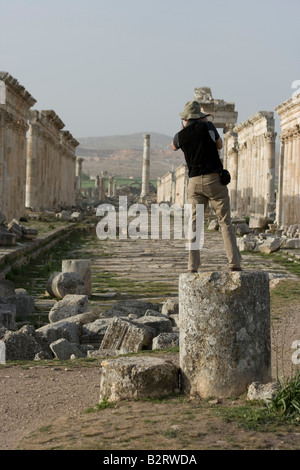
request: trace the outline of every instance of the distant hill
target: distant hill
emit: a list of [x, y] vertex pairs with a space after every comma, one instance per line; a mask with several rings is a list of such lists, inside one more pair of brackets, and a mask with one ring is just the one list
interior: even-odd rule
[[[83, 164], [83, 172], [91, 176], [99, 175], [102, 171], [106, 171], [111, 175], [119, 177], [142, 177], [142, 175], [144, 136], [146, 132], [126, 135], [105, 136], [95, 137], [76, 138], [80, 144], [77, 148], [76, 154], [84, 159]], [[165, 174], [169, 171], [178, 167], [184, 160], [182, 151], [175, 152], [170, 149], [171, 137], [159, 133], [149, 132], [150, 138], [150, 178], [154, 179]]]
[[[80, 147], [87, 149], [108, 150], [131, 149], [143, 149], [144, 141], [143, 135], [148, 133], [146, 132], [142, 133], [137, 133], [125, 135], [121, 135], [79, 138], [77, 139], [80, 144]], [[150, 136], [150, 142], [151, 148], [156, 149], [170, 149], [170, 142], [172, 141], [172, 137], [164, 135], [159, 133], [149, 132]]]

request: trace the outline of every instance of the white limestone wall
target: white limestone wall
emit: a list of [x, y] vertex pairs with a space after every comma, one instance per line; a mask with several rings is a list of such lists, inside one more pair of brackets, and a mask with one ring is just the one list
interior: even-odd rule
[[280, 140], [279, 173], [277, 205], [276, 209], [277, 217], [277, 223], [279, 227], [285, 227], [289, 225], [295, 224], [300, 222], [300, 94], [294, 96], [280, 105], [275, 109], [280, 118], [281, 131]]
[[60, 132], [65, 125], [53, 111], [40, 111], [34, 110], [30, 113], [28, 138], [27, 143], [27, 173], [26, 196], [26, 207], [36, 210], [53, 210], [58, 208], [58, 196], [57, 191], [58, 185], [60, 160], [59, 156], [60, 142], [61, 137]]
[[188, 176], [187, 167], [185, 164], [181, 164], [175, 171], [175, 198], [174, 203], [180, 205], [182, 208], [187, 201], [187, 194]]
[[26, 207], [36, 210], [55, 210], [65, 207], [76, 205], [77, 197], [77, 189], [76, 182], [78, 178], [77, 161], [75, 154], [75, 149], [78, 144], [68, 131], [62, 131], [64, 124], [53, 110], [47, 111], [35, 111], [30, 112], [28, 139], [27, 144], [27, 172], [26, 195]]
[[76, 147], [80, 144], [77, 142], [69, 131], [61, 131], [60, 159], [59, 186], [57, 189], [58, 197], [58, 204], [63, 207], [75, 206], [76, 204]]
[[276, 138], [274, 117], [273, 112], [261, 111], [252, 116], [248, 119], [234, 127], [232, 131], [225, 134], [224, 138], [225, 142], [224, 166], [229, 170], [232, 176], [232, 181], [228, 187], [230, 193], [232, 210], [237, 215], [246, 215], [258, 217], [266, 217], [275, 210], [275, 144]]
[[7, 220], [14, 218], [18, 218], [24, 214], [25, 210], [26, 167], [26, 156], [27, 148], [26, 133], [28, 129], [28, 124], [27, 122], [30, 109], [36, 101], [15, 78], [6, 72], [0, 72], [0, 211], [5, 214]]
[[157, 188], [157, 203], [164, 202], [174, 203], [175, 183], [173, 179], [173, 172], [169, 171], [166, 175], [158, 179]]

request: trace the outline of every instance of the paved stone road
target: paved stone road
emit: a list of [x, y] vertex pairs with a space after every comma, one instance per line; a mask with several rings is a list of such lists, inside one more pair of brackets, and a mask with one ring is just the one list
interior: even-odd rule
[[[178, 279], [180, 274], [187, 271], [187, 263], [188, 253], [185, 248], [185, 240], [150, 240], [129, 240], [115, 240], [97, 241], [92, 251], [97, 250], [97, 242], [101, 251], [100, 256], [92, 256], [92, 268], [94, 277], [102, 272], [110, 273], [124, 280], [134, 281], [136, 286], [140, 283], [154, 282], [171, 286], [175, 296], [178, 291]], [[200, 269], [204, 271], [227, 270], [227, 260], [220, 232], [205, 232], [204, 245], [201, 254], [202, 265]], [[282, 267], [268, 259], [262, 258], [259, 254], [248, 253], [243, 255], [243, 270], [263, 270], [268, 272], [271, 278], [280, 276], [289, 277], [294, 277]], [[94, 294], [97, 293], [97, 283], [94, 279]], [[109, 294], [110, 288], [106, 293]]]

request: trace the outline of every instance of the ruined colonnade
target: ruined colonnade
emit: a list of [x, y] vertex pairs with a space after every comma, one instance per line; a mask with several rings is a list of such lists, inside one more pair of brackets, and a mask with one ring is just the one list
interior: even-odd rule
[[63, 131], [64, 124], [54, 111], [35, 111], [30, 111], [29, 128], [27, 143], [27, 169], [26, 198], [26, 207], [36, 210], [41, 210], [46, 208], [57, 209], [62, 206], [69, 206], [76, 205], [76, 162], [75, 149], [79, 144], [68, 131]]
[[[210, 112], [215, 115], [215, 128], [223, 128], [224, 133], [223, 166], [231, 173], [231, 182], [228, 186], [231, 201], [232, 215], [237, 216], [247, 216], [258, 219], [271, 220], [277, 223], [278, 228], [284, 228], [290, 225], [300, 223], [300, 93], [278, 106], [275, 110], [279, 116], [281, 129], [279, 160], [276, 159], [276, 138], [274, 113], [270, 111], [262, 111], [258, 112], [239, 124], [235, 124], [236, 115], [233, 104], [228, 104], [226, 114], [224, 110], [226, 106], [222, 100], [213, 100], [209, 88], [195, 88], [194, 99], [198, 99], [202, 111], [206, 113]], [[177, 190], [170, 191], [170, 172], [158, 179], [158, 202], [175, 202]], [[178, 168], [173, 173], [173, 188], [177, 186], [177, 176]], [[182, 193], [184, 197], [179, 200], [181, 205], [187, 202], [186, 189]], [[187, 185], [187, 178], [183, 184]]]
[[56, 210], [63, 207], [76, 206], [79, 186], [78, 180], [81, 180], [81, 168], [76, 156], [76, 148], [79, 144], [67, 130], [63, 130], [64, 124], [53, 110], [45, 111], [29, 110], [37, 102], [19, 83], [16, 79], [6, 72], [0, 72], [0, 211], [5, 215], [6, 219], [19, 218], [24, 215], [26, 207], [36, 210]]
[[24, 213], [25, 205], [26, 181], [26, 163], [27, 145], [26, 134], [29, 128], [28, 124], [29, 112], [30, 108], [35, 104], [36, 100], [20, 85], [18, 81], [6, 72], [0, 72], [0, 211], [8, 218], [18, 218]]
[[224, 151], [223, 166], [231, 173], [232, 181], [228, 188], [231, 200], [232, 213], [236, 215], [246, 215], [258, 217], [268, 217], [275, 211], [275, 141], [276, 137], [274, 116], [272, 112], [260, 111], [235, 127], [224, 135]]
[[278, 188], [277, 207], [277, 219], [280, 226], [295, 224], [300, 222], [300, 94], [297, 94], [277, 107], [276, 111], [280, 117], [281, 121], [280, 147], [279, 162]]

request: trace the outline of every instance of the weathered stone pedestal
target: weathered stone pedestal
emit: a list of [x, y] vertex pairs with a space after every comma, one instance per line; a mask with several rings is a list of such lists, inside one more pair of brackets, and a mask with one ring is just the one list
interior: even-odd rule
[[224, 397], [241, 395], [252, 382], [268, 382], [271, 378], [270, 317], [269, 282], [268, 274], [264, 272], [206, 272], [198, 274], [182, 274], [179, 279], [179, 315], [180, 337], [180, 366], [182, 374], [182, 387], [184, 392], [193, 396], [198, 395], [204, 398], [211, 397]]
[[91, 268], [91, 260], [81, 259], [80, 260], [74, 259], [69, 260], [62, 260], [62, 272], [72, 272], [76, 273], [83, 279], [85, 288], [84, 294], [88, 295], [92, 295], [92, 291]]

